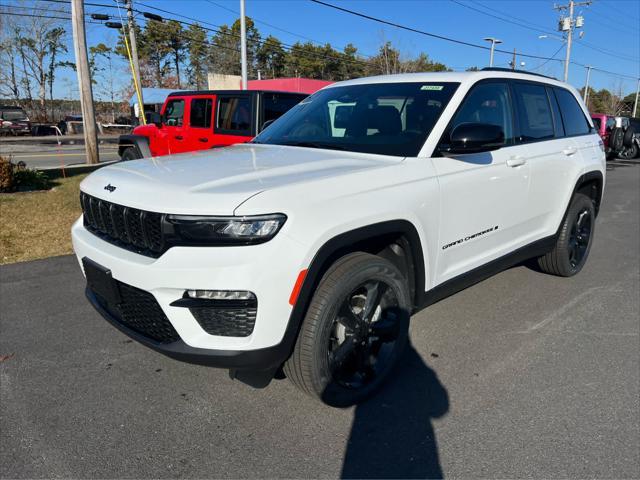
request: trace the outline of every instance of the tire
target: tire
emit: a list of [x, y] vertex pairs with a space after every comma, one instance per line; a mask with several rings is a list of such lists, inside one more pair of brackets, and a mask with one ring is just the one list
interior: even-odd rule
[[623, 139], [623, 146], [627, 148], [629, 148], [634, 144], [634, 140], [635, 130], [632, 126], [628, 126], [624, 132]]
[[[322, 278], [314, 294], [305, 317], [292, 355], [284, 365], [284, 373], [296, 387], [312, 397], [330, 406], [344, 407], [360, 403], [370, 396], [382, 385], [397, 362], [407, 342], [411, 303], [407, 283], [401, 272], [388, 260], [366, 253], [359, 252], [344, 256], [333, 264]], [[372, 300], [368, 307], [367, 299]]]
[[624, 137], [624, 132], [622, 128], [617, 127], [612, 129], [609, 138], [609, 146], [613, 152], [618, 152], [622, 149], [623, 145]]
[[139, 159], [141, 158], [136, 149], [132, 147], [129, 147], [125, 148], [121, 156], [121, 160], [124, 161], [134, 160]]
[[634, 143], [629, 147], [625, 148], [618, 153], [618, 158], [620, 158], [626, 160], [632, 159], [636, 157], [637, 156], [639, 152], [638, 145]]
[[592, 200], [584, 194], [576, 193], [572, 200], [560, 230], [559, 236], [553, 249], [543, 256], [538, 258], [539, 267], [546, 273], [564, 277], [569, 277], [578, 273], [583, 267], [588, 257], [593, 240], [595, 221], [595, 209]]

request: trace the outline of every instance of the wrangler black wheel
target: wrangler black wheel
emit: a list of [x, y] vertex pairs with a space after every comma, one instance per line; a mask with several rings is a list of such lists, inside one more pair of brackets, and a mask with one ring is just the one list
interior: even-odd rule
[[343, 257], [326, 272], [315, 293], [304, 322], [292, 356], [285, 365], [285, 373], [295, 385], [308, 394], [332, 406], [347, 406], [363, 401], [380, 387], [394, 366], [407, 341], [410, 304], [406, 280], [392, 263], [379, 257], [363, 253], [355, 253]]
[[138, 153], [137, 150], [132, 147], [128, 147], [123, 150], [121, 157], [121, 160], [124, 161], [133, 160], [141, 158]]

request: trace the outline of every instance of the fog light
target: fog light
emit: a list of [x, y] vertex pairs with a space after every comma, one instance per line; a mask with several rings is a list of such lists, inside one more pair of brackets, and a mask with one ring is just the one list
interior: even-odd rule
[[251, 300], [256, 298], [254, 294], [249, 291], [235, 291], [213, 290], [187, 290], [187, 295], [189, 298], [198, 299], [225, 300]]

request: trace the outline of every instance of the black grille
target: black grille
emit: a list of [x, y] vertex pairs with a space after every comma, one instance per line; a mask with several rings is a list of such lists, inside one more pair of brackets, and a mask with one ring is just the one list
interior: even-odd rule
[[164, 242], [162, 232], [163, 214], [144, 211], [119, 205], [93, 197], [81, 192], [80, 196], [85, 228], [105, 240], [132, 251], [151, 257], [158, 257], [164, 250]]
[[158, 343], [170, 343], [180, 340], [179, 336], [153, 295], [145, 291], [115, 280], [122, 301], [116, 305], [109, 304], [102, 298], [96, 295], [101, 306], [110, 313], [115, 320], [130, 329]]
[[235, 308], [229, 307], [210, 306], [212, 307], [191, 307], [190, 311], [203, 329], [209, 334], [214, 335], [232, 337], [245, 337], [251, 335], [254, 328], [257, 310], [256, 306]]

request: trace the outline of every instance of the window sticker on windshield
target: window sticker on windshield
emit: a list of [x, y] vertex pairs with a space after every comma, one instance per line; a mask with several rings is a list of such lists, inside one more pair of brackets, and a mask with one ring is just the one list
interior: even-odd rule
[[421, 90], [432, 91], [439, 91], [443, 90], [444, 87], [440, 85], [423, 85], [421, 88]]

